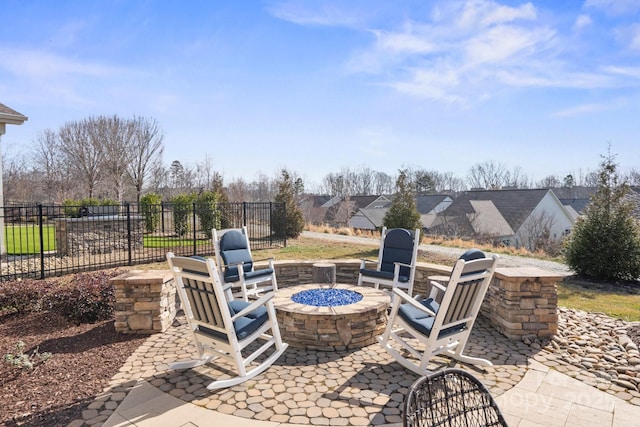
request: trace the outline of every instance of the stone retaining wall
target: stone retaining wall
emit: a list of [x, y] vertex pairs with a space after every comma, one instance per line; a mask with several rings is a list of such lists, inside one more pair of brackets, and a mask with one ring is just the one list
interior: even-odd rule
[[[557, 293], [556, 283], [562, 280], [563, 276], [535, 268], [497, 268], [481, 309], [481, 314], [488, 318], [496, 329], [509, 338], [519, 340], [549, 338], [557, 333], [558, 324]], [[176, 307], [176, 290], [169, 270], [141, 271], [134, 270], [111, 279], [116, 288], [116, 329], [121, 332], [147, 332], [164, 331], [170, 325], [175, 315]], [[279, 287], [283, 288], [312, 282], [316, 261], [276, 261], [274, 266]], [[447, 275], [452, 271], [450, 267], [426, 263], [418, 263], [414, 284], [414, 294], [429, 295], [430, 287], [428, 277], [436, 275]], [[351, 285], [357, 285], [360, 260], [332, 260], [328, 262], [336, 265], [336, 282]]]
[[[78, 218], [55, 219], [56, 248], [57, 256], [75, 255], [84, 253], [95, 254], [103, 254], [118, 250], [128, 250], [129, 240], [128, 220], [126, 216], [102, 216]], [[130, 220], [132, 249], [140, 249], [143, 245], [143, 216], [132, 216]]]

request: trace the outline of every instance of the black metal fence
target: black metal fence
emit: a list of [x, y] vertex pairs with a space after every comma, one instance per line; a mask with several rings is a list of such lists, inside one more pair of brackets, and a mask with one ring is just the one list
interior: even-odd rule
[[214, 247], [210, 230], [216, 229], [247, 227], [252, 249], [262, 249], [287, 245], [282, 218], [278, 218], [285, 209], [281, 203], [245, 203], [204, 204], [192, 203], [178, 204], [164, 203], [156, 205], [127, 203], [117, 206], [66, 206], [58, 205], [6, 206], [0, 209], [1, 218], [4, 223], [4, 231], [0, 261], [0, 280], [11, 280], [21, 278], [42, 278], [84, 271], [164, 261], [167, 252], [171, 251], [179, 255], [214, 255]]

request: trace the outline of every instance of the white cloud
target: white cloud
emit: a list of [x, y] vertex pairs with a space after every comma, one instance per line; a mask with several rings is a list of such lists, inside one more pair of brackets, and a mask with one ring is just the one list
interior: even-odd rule
[[637, 13], [640, 9], [640, 2], [637, 0], [586, 0], [584, 4], [584, 8], [591, 8], [603, 11], [608, 15], [615, 16]]
[[24, 77], [39, 79], [49, 79], [55, 76], [64, 75], [84, 75], [98, 77], [104, 77], [116, 74], [122, 74], [125, 69], [102, 64], [89, 62], [85, 62], [44, 51], [0, 48], [0, 68], [3, 68], [14, 74]]
[[552, 40], [555, 35], [553, 31], [545, 28], [531, 30], [526, 28], [512, 26], [502, 25], [489, 28], [485, 31], [470, 39], [465, 44], [466, 56], [471, 63], [500, 63], [508, 60], [519, 54], [523, 54], [532, 53], [544, 47], [544, 44]]
[[377, 38], [377, 48], [380, 50], [392, 53], [398, 53], [402, 54], [409, 53], [425, 53], [437, 50], [437, 46], [432, 42], [419, 34], [412, 33], [411, 30], [405, 32], [397, 33], [387, 31], [375, 30], [373, 31]]
[[470, 0], [464, 3], [463, 9], [457, 21], [458, 24], [466, 28], [471, 28], [479, 26], [488, 26], [510, 22], [521, 19], [528, 20], [534, 20], [537, 14], [535, 8], [531, 3], [527, 3], [516, 8], [502, 5], [493, 1], [479, 0]]
[[590, 26], [593, 22], [590, 16], [585, 14], [580, 14], [576, 19], [574, 23], [573, 28], [575, 30], [580, 30], [589, 26]]
[[286, 1], [275, 3], [269, 7], [269, 12], [280, 19], [302, 25], [337, 26], [345, 26], [350, 27], [355, 25], [358, 21], [357, 15], [348, 12], [343, 8], [326, 4], [319, 8], [315, 2], [309, 5], [301, 1], [291, 0]]

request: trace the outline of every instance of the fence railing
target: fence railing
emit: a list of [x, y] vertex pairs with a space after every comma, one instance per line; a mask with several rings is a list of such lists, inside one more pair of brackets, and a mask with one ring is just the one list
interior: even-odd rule
[[238, 228], [246, 225], [252, 249], [261, 249], [286, 245], [282, 215], [285, 210], [281, 203], [245, 203], [203, 204], [194, 203], [182, 204], [163, 203], [156, 205], [128, 203], [117, 206], [72, 206], [52, 205], [8, 206], [0, 209], [0, 217], [4, 224], [4, 231], [0, 264], [0, 280], [9, 280], [21, 278], [43, 278], [84, 271], [164, 261], [167, 252], [171, 251], [179, 255], [214, 255], [214, 246], [211, 237], [211, 229]]

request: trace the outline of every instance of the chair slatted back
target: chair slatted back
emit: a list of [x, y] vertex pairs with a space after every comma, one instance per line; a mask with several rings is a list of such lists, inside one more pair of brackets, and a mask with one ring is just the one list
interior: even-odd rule
[[[190, 317], [201, 324], [204, 324], [226, 334], [222, 310], [227, 309], [221, 285], [217, 280], [217, 273], [214, 268], [210, 271], [208, 263], [204, 263], [200, 260], [182, 257], [175, 257], [171, 260], [173, 267], [178, 269], [177, 277], [179, 281], [181, 296], [188, 300], [188, 309]], [[222, 305], [218, 302], [222, 301]]]
[[442, 304], [447, 304], [447, 309], [443, 317], [442, 324], [444, 328], [475, 319], [487, 289], [495, 268], [496, 261], [492, 258], [484, 258], [470, 261], [458, 260], [451, 275]]

